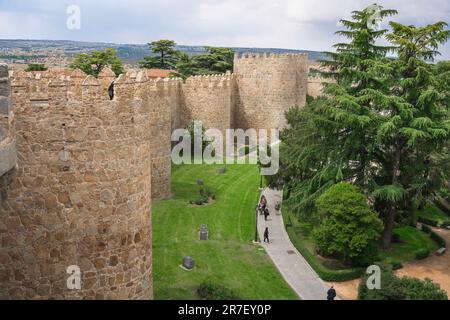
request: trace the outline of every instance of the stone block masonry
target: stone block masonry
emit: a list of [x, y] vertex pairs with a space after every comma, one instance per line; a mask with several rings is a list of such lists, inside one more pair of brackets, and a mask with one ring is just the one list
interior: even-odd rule
[[308, 74], [308, 59], [307, 55], [299, 54], [244, 54], [235, 56], [234, 64], [236, 81], [236, 85], [234, 93], [235, 97], [235, 126], [239, 128], [246, 129], [252, 128], [257, 129], [282, 129], [286, 124], [284, 113], [294, 106], [304, 106], [306, 101]]
[[11, 97], [11, 91], [8, 66], [4, 64], [0, 64], [0, 206], [6, 198], [7, 194], [6, 190], [11, 180], [12, 173], [17, 163], [17, 159], [15, 139], [14, 128], [14, 113], [12, 112]]
[[[116, 78], [112, 70], [104, 69], [97, 79], [78, 71], [16, 72], [9, 79], [7, 66], [0, 66], [0, 299], [153, 299], [151, 199], [171, 197], [171, 133], [174, 129], [183, 128], [193, 120], [201, 120], [207, 128], [217, 128], [223, 132], [227, 129], [237, 128], [271, 129], [285, 127], [284, 112], [294, 106], [305, 105], [308, 83], [308, 61], [305, 55], [248, 55], [236, 57], [234, 74], [193, 77], [184, 82], [180, 79], [162, 79], [150, 80], [144, 70], [132, 70]], [[67, 267], [78, 265], [82, 271], [81, 290], [67, 289]], [[108, 89], [114, 81], [114, 97], [110, 97]]]
[[[13, 78], [12, 91], [15, 112], [17, 144], [20, 156], [16, 175], [8, 189], [8, 198], [0, 208], [0, 299], [152, 299], [152, 289], [151, 218], [151, 196], [150, 107], [134, 94], [136, 85], [127, 80], [117, 84], [115, 100], [111, 101], [99, 80], [79, 73], [55, 74], [49, 72], [40, 74], [19, 74]], [[66, 285], [68, 275], [65, 270], [72, 265], [80, 266], [82, 290], [69, 290]]]

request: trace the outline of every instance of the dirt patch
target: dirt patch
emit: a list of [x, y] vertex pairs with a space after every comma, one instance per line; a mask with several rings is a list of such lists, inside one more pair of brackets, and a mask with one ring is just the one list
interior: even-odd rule
[[[428, 278], [439, 284], [447, 293], [450, 297], [450, 254], [448, 249], [445, 254], [441, 256], [434, 255], [424, 260], [420, 261], [415, 261], [408, 264], [402, 269], [396, 273], [400, 276], [406, 276], [415, 277], [420, 279], [424, 279]], [[450, 231], [446, 230], [436, 229], [432, 229], [440, 235], [450, 244]]]
[[[426, 259], [419, 261], [414, 261], [405, 265], [403, 269], [397, 271], [396, 274], [401, 277], [406, 276], [418, 278], [422, 280], [428, 278], [439, 284], [447, 293], [450, 297], [450, 253], [448, 250], [444, 255], [440, 256], [433, 255]], [[338, 283], [327, 283], [330, 285], [334, 286], [340, 298], [344, 300], [356, 300], [358, 293], [358, 287], [360, 279], [351, 281]], [[450, 230], [434, 229], [433, 230], [440, 235], [450, 244]]]
[[328, 286], [334, 286], [335, 289], [340, 299], [345, 300], [357, 300], [358, 294], [358, 287], [361, 281], [360, 279], [356, 279], [351, 281], [335, 283], [327, 283]]

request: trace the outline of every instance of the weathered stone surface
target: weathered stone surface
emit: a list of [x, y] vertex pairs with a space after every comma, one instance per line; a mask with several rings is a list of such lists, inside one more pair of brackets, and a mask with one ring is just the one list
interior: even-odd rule
[[193, 258], [189, 257], [184, 257], [182, 262], [182, 266], [187, 269], [190, 270], [194, 269], [195, 267], [195, 260]]
[[10, 98], [8, 97], [0, 96], [0, 116], [3, 115], [9, 115], [10, 111], [11, 111]]
[[1, 176], [15, 167], [17, 161], [16, 146], [14, 142], [10, 143], [2, 146], [0, 146], [0, 176]]
[[[189, 78], [184, 84], [180, 79], [149, 80], [145, 73], [132, 71], [116, 79], [110, 70], [105, 70], [97, 80], [78, 71], [18, 73], [9, 82], [7, 66], [0, 65], [0, 231], [0, 297], [25, 299], [149, 299], [153, 298], [152, 265], [151, 198], [166, 198], [171, 196], [171, 132], [195, 120], [201, 120], [207, 129], [249, 128], [262, 129], [278, 128], [285, 125], [284, 112], [294, 105], [303, 105], [306, 98], [308, 75], [308, 62], [305, 55], [259, 55], [235, 58], [235, 74]], [[82, 290], [67, 290], [67, 266], [77, 265], [81, 268]], [[182, 262], [185, 267], [192, 268], [196, 265], [191, 257]], [[114, 96], [112, 101], [108, 94], [108, 88], [114, 80]], [[208, 232], [206, 226], [200, 230], [200, 238], [208, 239]], [[14, 141], [20, 158], [16, 164]]]
[[8, 69], [8, 65], [6, 64], [0, 63], [0, 78], [4, 78], [8, 77], [9, 73]]

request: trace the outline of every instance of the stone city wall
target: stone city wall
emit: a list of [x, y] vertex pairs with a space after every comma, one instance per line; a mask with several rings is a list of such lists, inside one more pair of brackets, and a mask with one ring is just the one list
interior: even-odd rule
[[8, 185], [10, 184], [17, 161], [14, 128], [14, 114], [12, 109], [11, 92], [8, 66], [4, 64], [0, 64], [0, 205], [5, 200], [7, 195], [6, 190]]
[[[16, 126], [16, 137], [19, 156], [17, 173], [8, 189], [8, 199], [0, 206], [0, 299], [13, 299], [83, 298], [92, 299], [152, 299], [152, 289], [151, 218], [151, 177], [150, 116], [152, 107], [135, 94], [137, 85], [127, 80], [116, 84], [114, 100], [110, 100], [104, 85], [98, 80], [78, 72], [60, 74], [46, 73], [22, 73], [14, 76], [12, 83], [12, 98], [14, 102]], [[68, 290], [66, 268], [72, 265], [79, 266], [82, 273], [82, 290]]]

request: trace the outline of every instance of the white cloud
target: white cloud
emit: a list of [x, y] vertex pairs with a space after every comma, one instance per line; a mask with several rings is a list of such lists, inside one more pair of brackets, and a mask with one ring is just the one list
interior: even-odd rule
[[[337, 40], [333, 33], [337, 28], [337, 22], [341, 18], [350, 16], [351, 11], [361, 9], [377, 0], [245, 0], [196, 0], [192, 1], [172, 0], [95, 0], [63, 0], [59, 1], [47, 0], [10, 1], [0, 0], [0, 38], [42, 38], [116, 42], [142, 43], [161, 38], [171, 38], [182, 44], [238, 46], [280, 47], [319, 50], [327, 50]], [[450, 16], [450, 0], [379, 0], [378, 3], [388, 8], [398, 9], [400, 14], [394, 18], [402, 23], [424, 24], [442, 20], [448, 20]], [[65, 27], [66, 14], [64, 9], [71, 4], [80, 5], [82, 12], [82, 30], [78, 32], [69, 31]], [[448, 44], [444, 50], [450, 57], [450, 49]]]

